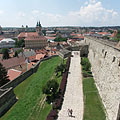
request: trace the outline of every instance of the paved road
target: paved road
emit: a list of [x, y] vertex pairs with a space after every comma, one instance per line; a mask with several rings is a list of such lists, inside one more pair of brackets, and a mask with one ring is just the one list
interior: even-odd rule
[[[80, 59], [80, 55], [79, 55], [80, 53], [76, 51], [72, 51], [73, 57], [71, 57], [71, 62], [69, 72], [70, 72], [68, 76], [68, 80], [66, 88], [66, 93], [65, 91], [64, 99], [63, 103], [62, 108], [59, 112], [58, 116], [58, 120], [82, 120], [83, 118], [83, 96], [82, 81], [81, 70]], [[69, 117], [68, 114], [67, 110], [69, 109], [72, 109], [73, 111], [73, 117]]]

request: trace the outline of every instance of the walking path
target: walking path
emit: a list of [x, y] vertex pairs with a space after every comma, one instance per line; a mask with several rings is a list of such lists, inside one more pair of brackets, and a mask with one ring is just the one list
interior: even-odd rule
[[[71, 57], [71, 62], [69, 72], [70, 72], [68, 76], [67, 84], [65, 93], [64, 98], [63, 104], [61, 110], [59, 112], [58, 116], [58, 120], [82, 120], [83, 118], [83, 97], [82, 80], [81, 70], [80, 59], [80, 53], [77, 51], [73, 51], [72, 53], [73, 57]], [[73, 117], [69, 117], [68, 114], [67, 110], [69, 109], [72, 109], [73, 111]]]

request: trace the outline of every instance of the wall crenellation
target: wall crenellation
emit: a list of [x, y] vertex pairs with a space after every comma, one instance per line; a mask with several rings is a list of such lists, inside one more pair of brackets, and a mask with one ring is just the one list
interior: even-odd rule
[[120, 92], [120, 56], [120, 50], [114, 46], [110, 44], [105, 42], [105, 43], [99, 39], [92, 37], [87, 36], [85, 37], [86, 43], [90, 45], [89, 48], [89, 59], [92, 65], [92, 69], [95, 80], [96, 85], [98, 89], [103, 102], [106, 109], [107, 114], [108, 118], [108, 120], [116, 120], [117, 118], [118, 111], [119, 107], [120, 97], [119, 98]]

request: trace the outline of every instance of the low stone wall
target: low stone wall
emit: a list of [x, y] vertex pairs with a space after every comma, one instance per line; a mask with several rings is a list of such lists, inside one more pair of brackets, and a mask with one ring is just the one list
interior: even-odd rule
[[106, 113], [107, 117], [108, 120], [116, 120], [117, 118], [119, 106], [120, 99], [119, 95], [120, 97], [120, 50], [115, 48], [115, 47], [109, 44], [105, 43], [99, 39], [91, 37], [86, 37], [85, 40], [88, 45], [89, 43], [89, 56], [88, 56], [92, 66], [92, 70], [94, 77], [96, 85], [98, 89], [103, 102], [106, 109]]
[[12, 87], [14, 88], [22, 82], [31, 75], [33, 74], [33, 68], [31, 68], [31, 69], [21, 75], [15, 79], [11, 81], [10, 81], [6, 84], [1, 87], [1, 89], [4, 89]]
[[38, 61], [36, 65], [31, 68], [31, 69], [24, 73], [20, 75], [20, 76], [13, 80], [9, 82], [1, 87], [0, 88], [0, 89], [4, 89], [12, 87], [14, 88], [22, 82], [27, 78], [33, 74], [33, 73], [37, 72], [37, 68], [38, 69], [41, 62], [49, 59], [53, 57], [55, 57], [59, 55], [56, 55], [42, 59], [39, 61]]
[[3, 91], [5, 92], [1, 95], [0, 96], [0, 118], [4, 113], [5, 115], [6, 111], [10, 109], [13, 104], [17, 101], [16, 97], [13, 91], [13, 90], [12, 86], [11, 88], [9, 88]]
[[34, 73], [37, 72], [38, 69], [41, 62], [52, 58], [53, 57], [59, 56], [57, 55], [53, 55], [55, 56], [48, 57], [41, 60], [34, 66], [29, 70], [18, 77], [12, 81], [9, 82], [1, 87], [0, 88], [0, 117], [11, 108], [11, 107], [17, 100], [13, 90], [14, 90], [14, 88], [30, 76]]

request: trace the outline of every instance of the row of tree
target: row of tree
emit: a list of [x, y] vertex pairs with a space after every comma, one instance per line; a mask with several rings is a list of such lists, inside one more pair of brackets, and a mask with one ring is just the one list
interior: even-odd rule
[[[3, 48], [1, 51], [1, 52], [3, 55], [3, 57], [1, 58], [5, 59], [9, 59], [10, 58], [9, 53], [10, 52], [8, 48]], [[16, 50], [14, 54], [14, 57], [18, 57], [18, 54], [21, 52], [23, 52], [23, 49], [18, 49], [20, 50]]]
[[[46, 85], [42, 87], [42, 91], [44, 95], [45, 93], [47, 96], [47, 102], [50, 103], [54, 101], [57, 95], [57, 93], [59, 85], [57, 81], [58, 80], [53, 79], [51, 80], [50, 80], [45, 84]], [[59, 64], [61, 65], [57, 66], [55, 70], [56, 76], [58, 76], [59, 71], [61, 74], [62, 75], [65, 70], [66, 65], [64, 64]]]
[[25, 43], [24, 39], [19, 40], [16, 38], [13, 39], [17, 42], [15, 42], [15, 47], [19, 48], [24, 47], [25, 47]]
[[65, 42], [63, 41], [67, 42], [67, 38], [57, 37], [53, 40], [56, 42]]

